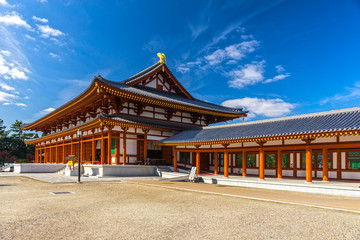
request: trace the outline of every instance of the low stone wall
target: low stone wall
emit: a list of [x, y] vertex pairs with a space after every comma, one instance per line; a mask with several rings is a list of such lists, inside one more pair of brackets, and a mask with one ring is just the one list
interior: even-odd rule
[[83, 165], [83, 174], [88, 176], [105, 177], [112, 177], [116, 176], [123, 177], [146, 176], [159, 176], [159, 171], [158, 173], [157, 167], [153, 166], [130, 165], [95, 165], [90, 164], [86, 165]]
[[65, 164], [48, 164], [36, 163], [32, 163], [24, 164], [26, 163], [22, 163], [20, 164], [13, 164], [15, 173], [53, 173], [58, 171], [62, 169], [67, 165]]

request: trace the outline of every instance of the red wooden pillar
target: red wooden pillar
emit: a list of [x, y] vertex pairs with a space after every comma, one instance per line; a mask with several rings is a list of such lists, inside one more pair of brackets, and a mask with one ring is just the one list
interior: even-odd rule
[[173, 166], [174, 170], [172, 171], [177, 172], [177, 151], [174, 150], [174, 155]]
[[91, 156], [92, 154], [91, 164], [95, 164], [96, 156], [96, 142], [94, 138], [94, 136], [93, 136], [91, 144]]
[[312, 152], [310, 146], [306, 146], [306, 182], [312, 182]]
[[112, 147], [111, 149], [112, 145], [111, 147], [112, 143], [112, 130], [111, 132], [112, 127], [108, 127], [108, 141], [107, 139], [108, 143], [107, 149], [108, 159], [108, 164], [112, 164], [112, 156], [111, 151]]
[[126, 128], [122, 128], [123, 130], [123, 165], [126, 165], [126, 157], [127, 159], [126, 152], [126, 147], [127, 149], [126, 144], [126, 138], [127, 140], [126, 135], [126, 133], [128, 129], [129, 128], [124, 127]]
[[104, 133], [102, 131], [101, 138], [101, 163], [103, 166], [105, 159], [105, 144], [104, 140], [105, 141], [104, 137]]
[[259, 150], [259, 178], [260, 180], [264, 180], [265, 170], [265, 155], [264, 151], [262, 147], [260, 147]]
[[242, 170], [243, 168], [242, 175], [244, 177], [246, 177], [246, 153], [244, 150], [242, 153]]
[[278, 179], [282, 179], [282, 151], [279, 149], [278, 148], [277, 155], [277, 177]]
[[328, 181], [328, 149], [324, 148], [323, 151], [323, 181]]
[[229, 154], [227, 150], [228, 149], [225, 149], [224, 154], [224, 177], [228, 177], [229, 159]]
[[196, 174], [200, 174], [200, 153], [198, 150], [196, 153]]
[[214, 165], [214, 174], [218, 174], [218, 153], [216, 152], [212, 154], [216, 155], [214, 157], [215, 164]]
[[58, 143], [57, 141], [55, 148], [55, 158], [57, 165], [59, 162], [59, 150], [58, 147], [59, 149]]
[[142, 131], [144, 131], [144, 164], [146, 163], [147, 159], [147, 134], [149, 131], [150, 130], [146, 129]]

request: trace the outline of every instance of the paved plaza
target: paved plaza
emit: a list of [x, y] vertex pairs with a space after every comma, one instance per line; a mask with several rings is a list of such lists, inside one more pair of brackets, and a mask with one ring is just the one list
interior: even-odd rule
[[[267, 198], [276, 198], [287, 201], [307, 198], [319, 202], [338, 202], [350, 206], [360, 203], [357, 198], [286, 192], [258, 189], [252, 189], [217, 185], [182, 183], [176, 182], [152, 180], [139, 180], [111, 182], [86, 182], [82, 184], [71, 183], [53, 184], [24, 177], [0, 177], [0, 198], [1, 202], [0, 211], [0, 239], [185, 239], [339, 239], [358, 239], [360, 235], [360, 225], [358, 213], [298, 205], [256, 200], [228, 195], [237, 195]], [[64, 194], [50, 194], [57, 191]], [[284, 199], [285, 194], [288, 199]]]

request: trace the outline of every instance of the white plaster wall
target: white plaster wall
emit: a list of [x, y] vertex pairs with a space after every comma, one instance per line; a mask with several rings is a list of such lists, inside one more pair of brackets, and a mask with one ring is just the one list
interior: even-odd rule
[[167, 137], [172, 136], [174, 135], [173, 132], [163, 132], [164, 137], [165, 136], [169, 136]]
[[148, 134], [161, 136], [161, 131], [154, 130], [150, 130], [148, 133]]
[[137, 135], [133, 134], [127, 134], [126, 137], [129, 138], [137, 138]]
[[215, 144], [217, 145], [212, 145], [212, 148], [222, 148], [223, 150], [224, 146], [220, 144]]
[[337, 172], [335, 171], [329, 171], [328, 173], [328, 177], [331, 178], [335, 178], [336, 180], [337, 176]]
[[192, 123], [190, 119], [187, 118], [183, 118], [183, 122], [186, 123]]
[[270, 176], [275, 176], [276, 174], [276, 170], [270, 169], [265, 169], [264, 173], [265, 171], [265, 175]]
[[297, 172], [297, 176], [300, 177], [306, 177], [306, 171], [302, 170], [298, 170]]
[[290, 168], [293, 168], [294, 164], [294, 154], [292, 153], [290, 153], [289, 157], [290, 155], [290, 162], [289, 165], [290, 163]]
[[173, 121], [181, 122], [181, 118], [177, 116], [173, 116], [171, 119]]
[[297, 168], [300, 168], [301, 164], [301, 154], [300, 153], [296, 153], [297, 164]]
[[305, 144], [305, 142], [300, 139], [288, 139], [290, 140], [286, 140], [284, 141], [285, 145], [300, 144]]
[[191, 118], [191, 117], [190, 113], [184, 112], [183, 112], [182, 116], [185, 117]]
[[240, 148], [242, 147], [242, 144], [240, 143], [231, 143], [229, 146], [229, 148], [237, 147]]
[[284, 176], [292, 177], [293, 175], [293, 171], [291, 170], [283, 170], [282, 173], [283, 177]]
[[256, 167], [259, 167], [259, 154], [256, 154]]
[[322, 178], [323, 176], [323, 171], [317, 171], [317, 176], [318, 178]]
[[210, 145], [202, 145], [198, 148], [205, 149], [210, 149]]
[[270, 141], [265, 144], [265, 146], [280, 145], [282, 145], [282, 140], [277, 140], [275, 141]]
[[145, 86], [149, 86], [148, 87], [156, 88], [156, 81], [154, 80], [152, 81]]
[[165, 116], [163, 115], [165, 114], [160, 114], [156, 113], [155, 116], [156, 119], [167, 120]]
[[243, 145], [244, 143], [244, 147], [258, 147], [259, 145], [255, 142], [244, 142]]
[[342, 172], [342, 176], [341, 174], [342, 179], [360, 179], [360, 172]]
[[165, 113], [165, 110], [162, 108], [155, 108], [155, 111], [161, 113]]
[[337, 169], [337, 152], [333, 152], [333, 160], [332, 165], [333, 163], [332, 167], [333, 165], [333, 169]]
[[344, 136], [340, 136], [340, 142], [344, 142], [355, 141], [360, 141], [360, 136], [358, 135], [348, 135]]
[[324, 137], [322, 138], [317, 138], [310, 143], [327, 143], [336, 142], [336, 137]]
[[145, 109], [149, 111], [153, 111], [155, 109], [151, 106], [146, 106]]
[[233, 174], [237, 174], [238, 176], [239, 172], [241, 175], [241, 172], [239, 168], [233, 168]]
[[136, 155], [137, 153], [137, 141], [135, 140], [127, 140], [127, 142], [125, 143], [127, 143], [126, 147], [127, 151], [127, 155]]
[[153, 117], [153, 113], [148, 112], [144, 112], [140, 115], [146, 117], [151, 117], [152, 118]]
[[258, 175], [259, 171], [258, 173], [258, 169], [246, 169], [246, 173], [249, 174]]
[[341, 169], [346, 169], [346, 152], [341, 152]]

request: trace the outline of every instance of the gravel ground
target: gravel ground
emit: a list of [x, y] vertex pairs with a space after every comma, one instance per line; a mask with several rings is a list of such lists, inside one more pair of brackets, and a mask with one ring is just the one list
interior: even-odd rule
[[[26, 178], [14, 177], [2, 177], [0, 181], [0, 239], [185, 239], [339, 239], [360, 239], [360, 214], [267, 202], [167, 189], [121, 182], [106, 183], [62, 184], [49, 184]], [[62, 192], [67, 191], [75, 194], [51, 195], [55, 191]]]

